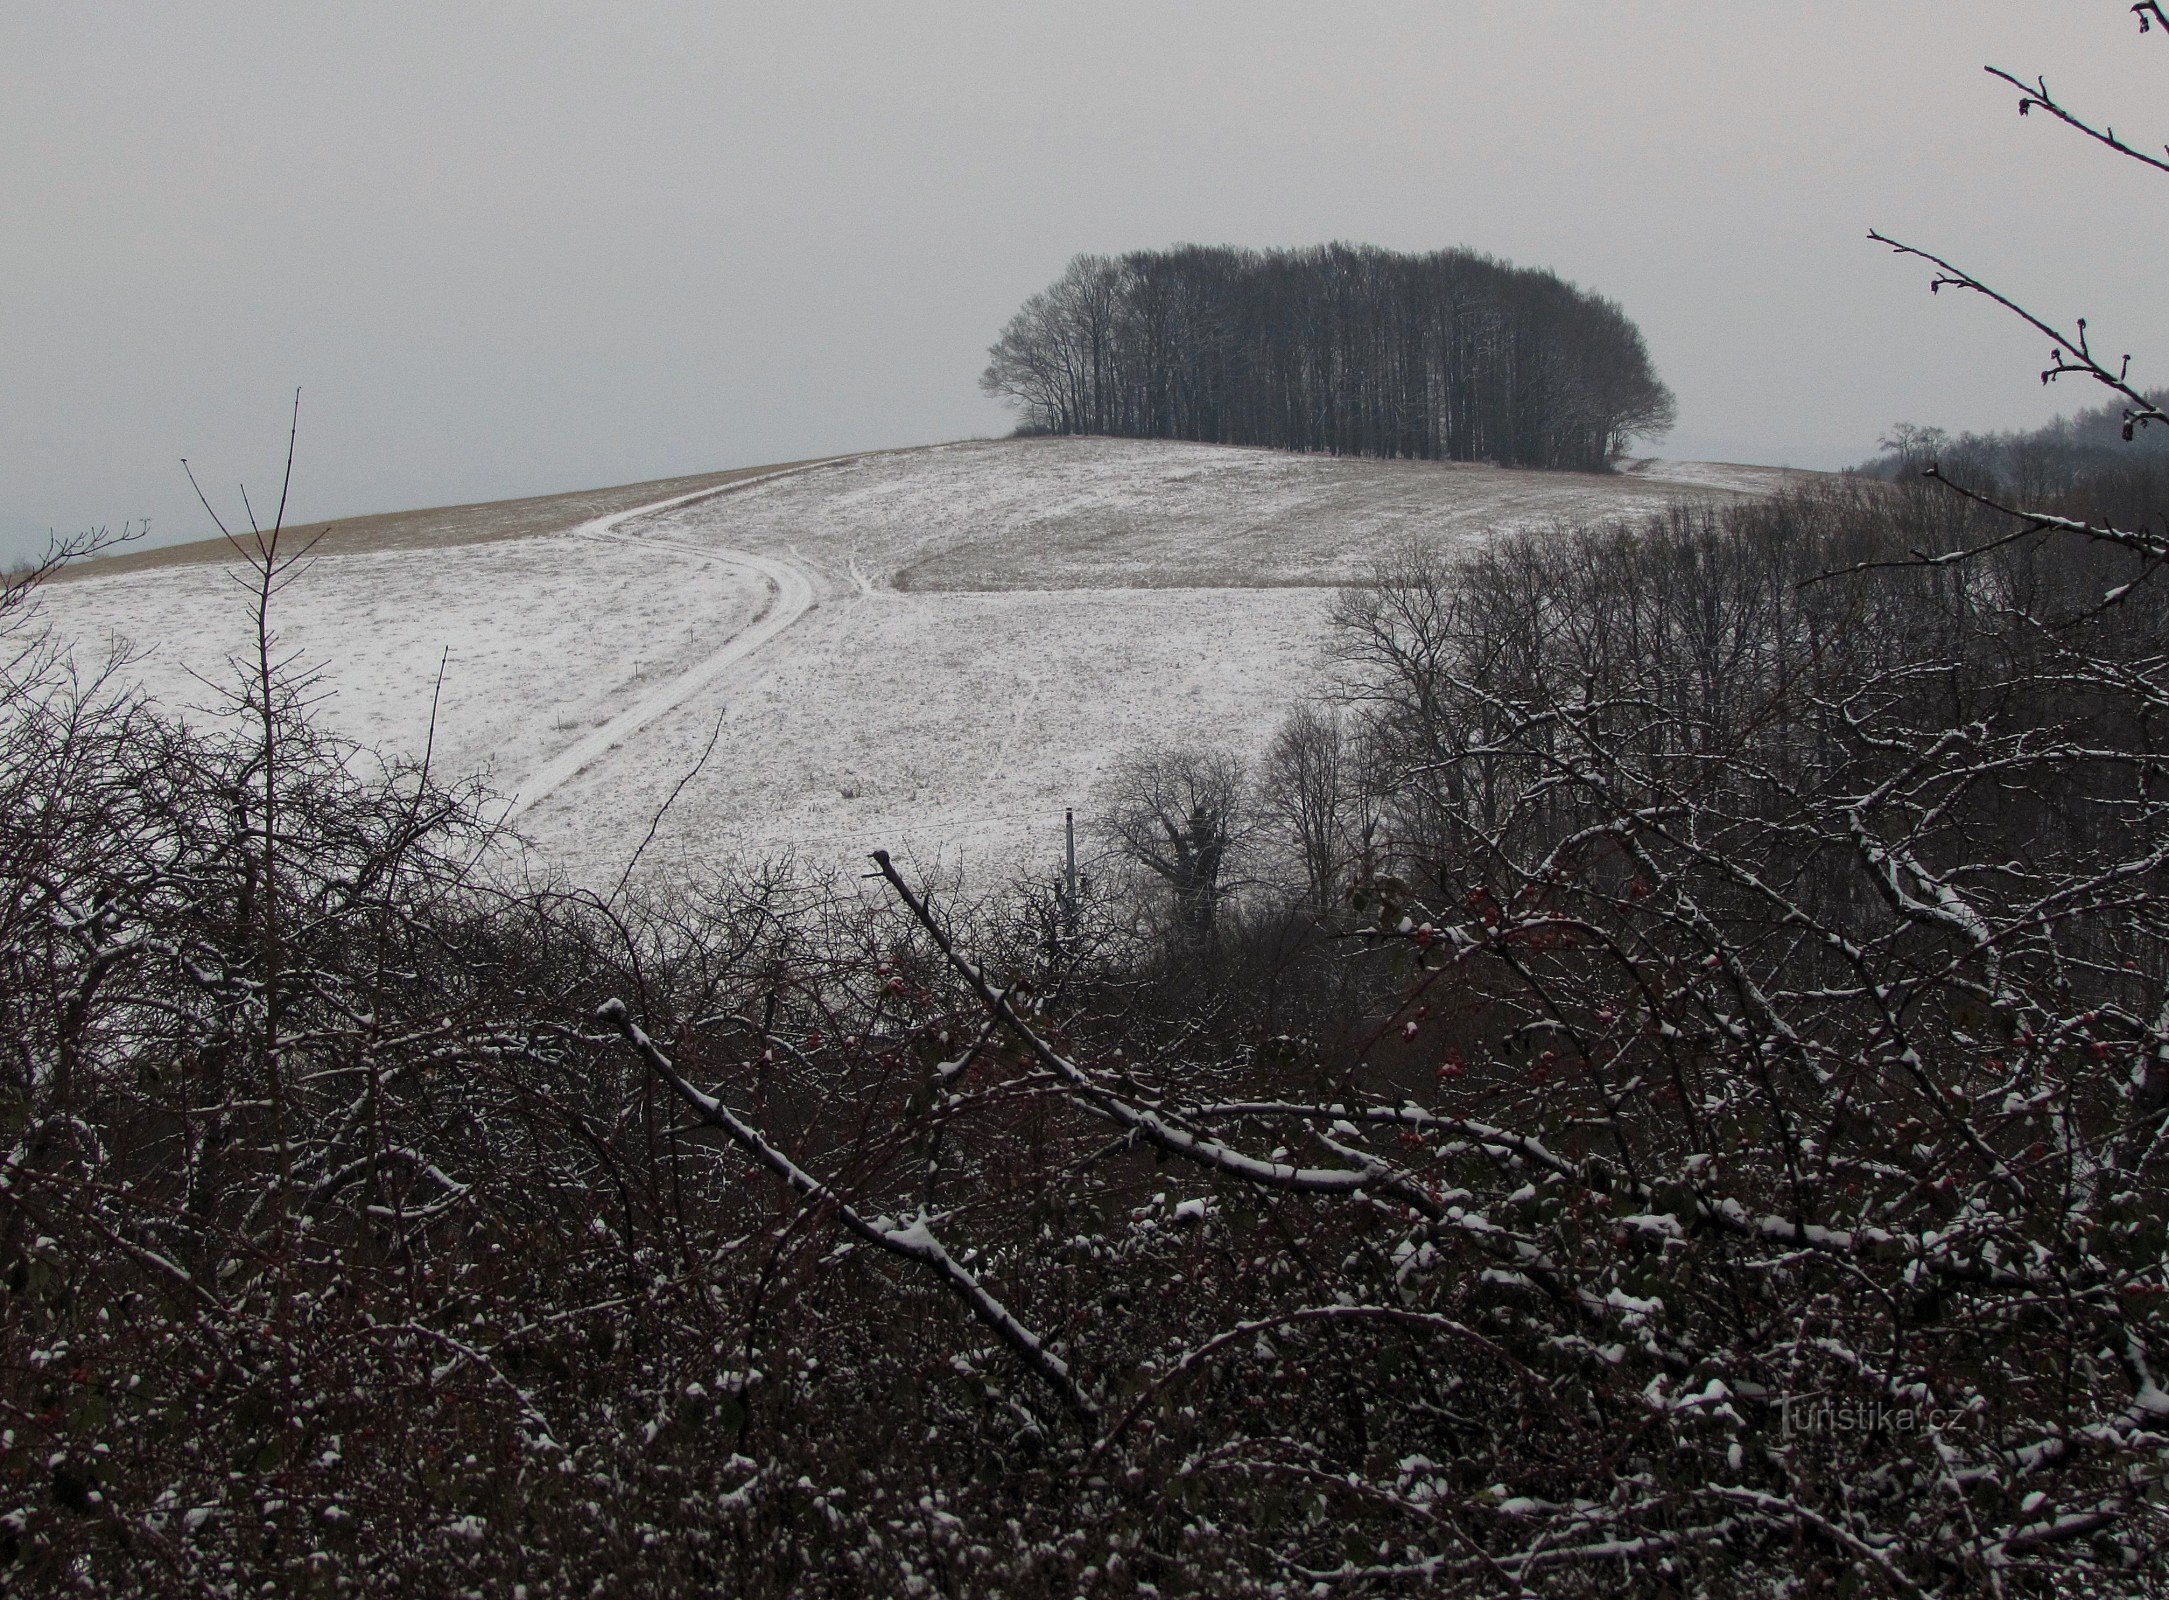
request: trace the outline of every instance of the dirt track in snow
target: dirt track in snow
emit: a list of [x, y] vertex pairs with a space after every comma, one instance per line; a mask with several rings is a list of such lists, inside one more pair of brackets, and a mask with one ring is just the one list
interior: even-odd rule
[[814, 603], [814, 586], [806, 573], [790, 562], [717, 547], [697, 546], [662, 537], [641, 537], [626, 531], [626, 524], [805, 469], [790, 467], [743, 476], [721, 486], [703, 488], [607, 515], [573, 530], [575, 536], [615, 541], [639, 549], [668, 549], [756, 575], [770, 588], [771, 602], [742, 630], [707, 657], [654, 688], [518, 782], [512, 789], [510, 815], [515, 819], [640, 732], [652, 722], [720, 683], [725, 673], [797, 622]]

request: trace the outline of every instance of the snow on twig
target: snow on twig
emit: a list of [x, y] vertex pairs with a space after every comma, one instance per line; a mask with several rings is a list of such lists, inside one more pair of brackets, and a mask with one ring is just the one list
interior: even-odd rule
[[941, 1245], [921, 1215], [901, 1224], [865, 1217], [824, 1182], [808, 1172], [717, 1099], [695, 1088], [634, 1021], [622, 1001], [612, 998], [597, 1009], [596, 1019], [618, 1030], [644, 1062], [709, 1126], [717, 1129], [807, 1200], [831, 1208], [846, 1229], [868, 1243], [929, 1270], [1029, 1368], [1049, 1384], [1076, 1417], [1090, 1423], [1099, 1410], [1062, 1359], [1049, 1350], [1041, 1337], [1023, 1324]]

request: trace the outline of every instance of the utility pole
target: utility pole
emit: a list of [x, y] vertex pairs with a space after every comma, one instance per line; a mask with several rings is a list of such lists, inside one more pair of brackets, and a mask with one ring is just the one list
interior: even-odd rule
[[1079, 890], [1073, 808], [1065, 808], [1065, 843], [1066, 861], [1062, 901], [1065, 938], [1073, 942], [1076, 936], [1079, 911]]

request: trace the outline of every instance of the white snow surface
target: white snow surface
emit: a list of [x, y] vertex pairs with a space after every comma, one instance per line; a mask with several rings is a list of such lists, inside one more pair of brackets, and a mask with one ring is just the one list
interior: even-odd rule
[[[433, 759], [438, 771], [486, 773], [545, 867], [603, 887], [614, 881], [721, 721], [714, 752], [657, 826], [641, 872], [699, 870], [738, 852], [849, 867], [875, 847], [991, 879], [1056, 861], [1065, 806], [1088, 818], [1107, 768], [1140, 745], [1215, 743], [1255, 756], [1290, 705], [1326, 674], [1325, 624], [1337, 592], [1413, 541], [1466, 550], [1511, 529], [1546, 529], [1649, 509], [1681, 495], [1771, 492], [1788, 476], [1774, 469], [1652, 462], [1617, 476], [1550, 474], [1156, 442], [1071, 439], [983, 442], [872, 454], [781, 472], [555, 534], [422, 551], [396, 550], [319, 557], [274, 603], [285, 651], [320, 674], [321, 714], [337, 732], [388, 753], [419, 754], [442, 661]], [[120, 642], [136, 652], [123, 670], [154, 698], [199, 719], [220, 714], [215, 688], [251, 640], [252, 612], [233, 565], [195, 564], [82, 575], [43, 592], [43, 615], [88, 664]]]

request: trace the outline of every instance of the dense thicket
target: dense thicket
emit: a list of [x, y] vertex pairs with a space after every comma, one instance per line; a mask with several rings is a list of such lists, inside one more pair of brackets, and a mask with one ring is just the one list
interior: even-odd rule
[[1194, 829], [1077, 905], [1028, 889], [964, 909], [899, 875], [872, 901], [773, 875], [609, 900], [521, 887], [492, 867], [477, 797], [406, 769], [363, 778], [259, 662], [228, 732], [205, 737], [18, 653], [0, 733], [0, 1580], [22, 1593], [949, 1594], [1375, 1594], [2141, 1593], [2163, 1577], [2169, 1410], [2169, 883], [2169, 602], [2144, 577], [2161, 554], [2043, 532], [1939, 568], [1916, 562], [2011, 532], [2004, 519], [1935, 489], [1856, 486], [1508, 543], [1458, 571], [1415, 558], [1351, 597], [1337, 624], [1350, 693], [1295, 717], [1263, 774], [1193, 755], [1141, 753], [1120, 814]]
[[1661, 434], [1672, 424], [1673, 398], [1652, 369], [1642, 336], [1617, 305], [1540, 270], [1522, 269], [1462, 249], [1415, 255], [1337, 244], [1310, 249], [1261, 251], [1190, 246], [1107, 257], [1080, 255], [1048, 289], [1027, 301], [992, 348], [982, 387], [1019, 403], [1029, 431], [1167, 438], [1373, 456], [1496, 462], [1516, 466], [1602, 470], [1634, 437]]

